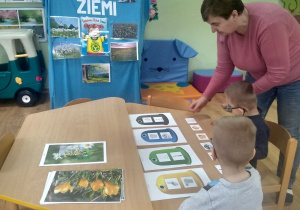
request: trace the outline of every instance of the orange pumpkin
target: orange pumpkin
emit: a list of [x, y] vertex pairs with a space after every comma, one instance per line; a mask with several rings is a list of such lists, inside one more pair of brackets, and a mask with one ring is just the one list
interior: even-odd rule
[[71, 193], [73, 190], [72, 186], [70, 184], [70, 180], [69, 182], [65, 182], [64, 184], [59, 185], [55, 187], [54, 192], [55, 194], [60, 193], [65, 193], [69, 191], [69, 189]]
[[84, 178], [82, 178], [79, 183], [79, 187], [80, 186], [85, 188], [88, 187], [88, 180]]
[[93, 190], [94, 191], [98, 191], [99, 189], [103, 189], [104, 185], [102, 180], [98, 179], [97, 179], [91, 183], [91, 187]]
[[105, 186], [103, 192], [104, 195], [117, 195], [119, 191], [120, 187], [119, 186], [109, 182], [105, 181], [104, 182]]

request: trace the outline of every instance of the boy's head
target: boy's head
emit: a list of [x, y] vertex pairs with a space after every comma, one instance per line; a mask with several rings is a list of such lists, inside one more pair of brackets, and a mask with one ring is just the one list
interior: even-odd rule
[[227, 110], [232, 110], [232, 112], [236, 115], [243, 115], [245, 112], [250, 111], [257, 108], [257, 97], [252, 86], [252, 84], [246, 81], [240, 81], [232, 83], [226, 88], [226, 89], [224, 93], [226, 98], [227, 106]]
[[220, 164], [233, 167], [242, 167], [246, 166], [253, 157], [255, 153], [256, 127], [249, 118], [241, 116], [226, 116], [218, 119], [215, 124], [213, 130], [212, 139], [212, 143], [214, 147], [214, 152], [215, 157], [219, 160]]

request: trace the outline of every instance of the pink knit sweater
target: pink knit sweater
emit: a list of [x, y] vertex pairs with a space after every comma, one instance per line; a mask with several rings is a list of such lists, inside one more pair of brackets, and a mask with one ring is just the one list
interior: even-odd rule
[[235, 67], [248, 72], [257, 80], [253, 85], [255, 93], [259, 94], [268, 90], [275, 86], [283, 85], [291, 83], [300, 79], [300, 25], [293, 16], [289, 14], [287, 10], [276, 4], [263, 2], [245, 3], [249, 16], [249, 23], [247, 31], [245, 35], [241, 35], [234, 33], [228, 36], [217, 35], [218, 63], [214, 74], [208, 86], [203, 95], [211, 99], [215, 94], [219, 87], [224, 85], [230, 77]]

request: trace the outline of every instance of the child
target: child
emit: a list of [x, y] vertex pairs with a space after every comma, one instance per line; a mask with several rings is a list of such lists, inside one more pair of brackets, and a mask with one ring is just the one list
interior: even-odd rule
[[256, 137], [256, 141], [255, 145], [256, 153], [254, 157], [249, 163], [255, 168], [257, 167], [257, 159], [262, 159], [266, 158], [268, 153], [268, 149], [269, 129], [259, 111], [257, 107], [257, 98], [252, 86], [250, 82], [244, 81], [237, 81], [239, 82], [232, 83], [226, 88], [225, 92], [226, 101], [226, 105], [223, 105], [223, 108], [229, 112], [231, 112], [235, 115], [243, 115], [247, 117], [252, 120], [257, 129]]
[[183, 202], [180, 207], [180, 210], [203, 209], [207, 210], [211, 209], [250, 210], [257, 210], [262, 209], [262, 203], [263, 197], [259, 173], [253, 167], [245, 167], [253, 157], [255, 154], [255, 144], [256, 128], [250, 119], [242, 116], [226, 116], [217, 120], [213, 128], [212, 141], [213, 146], [212, 155], [214, 160], [218, 159], [222, 169], [222, 177], [220, 180], [211, 182], [206, 185], [197, 193]]

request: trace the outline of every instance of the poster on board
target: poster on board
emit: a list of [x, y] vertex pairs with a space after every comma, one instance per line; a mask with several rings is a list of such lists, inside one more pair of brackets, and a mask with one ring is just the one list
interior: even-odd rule
[[82, 17], [81, 18], [81, 33], [82, 51], [82, 55], [108, 55], [109, 51], [108, 46], [108, 34], [109, 34], [107, 30], [107, 18]]

